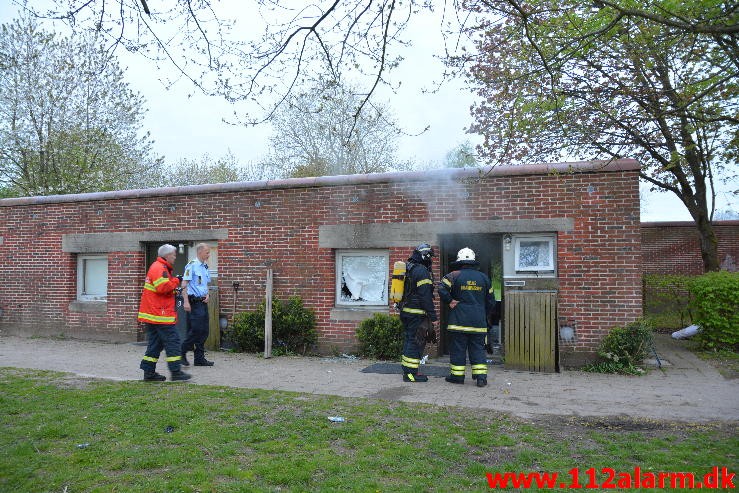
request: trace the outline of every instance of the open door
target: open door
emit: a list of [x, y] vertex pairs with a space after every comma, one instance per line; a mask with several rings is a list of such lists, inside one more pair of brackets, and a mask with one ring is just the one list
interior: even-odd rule
[[[475, 252], [476, 258], [480, 263], [480, 270], [490, 277], [495, 293], [496, 300], [500, 301], [502, 294], [502, 236], [498, 234], [457, 234], [440, 236], [440, 252], [439, 259], [442, 275], [449, 273], [453, 270], [452, 263], [456, 261], [457, 253], [462, 248], [469, 247]], [[448, 308], [442, 304], [441, 308], [440, 319], [441, 334], [439, 344], [439, 356], [448, 354], [448, 335], [446, 331]], [[500, 331], [489, 330], [489, 340], [499, 336]], [[496, 341], [499, 345], [500, 341], [488, 340], [491, 347]], [[494, 316], [492, 322], [496, 321]]]

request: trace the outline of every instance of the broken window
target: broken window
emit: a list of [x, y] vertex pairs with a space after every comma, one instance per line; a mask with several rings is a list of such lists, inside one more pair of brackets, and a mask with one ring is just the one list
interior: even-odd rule
[[376, 250], [359, 250], [355, 251], [337, 251], [337, 278], [336, 305], [387, 305], [389, 260], [388, 251]]

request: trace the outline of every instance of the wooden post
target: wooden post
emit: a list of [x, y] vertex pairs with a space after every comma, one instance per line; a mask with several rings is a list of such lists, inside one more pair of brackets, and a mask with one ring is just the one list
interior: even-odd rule
[[267, 272], [266, 293], [265, 322], [265, 338], [264, 358], [271, 358], [272, 332], [272, 297], [273, 275], [272, 269], [270, 267]]

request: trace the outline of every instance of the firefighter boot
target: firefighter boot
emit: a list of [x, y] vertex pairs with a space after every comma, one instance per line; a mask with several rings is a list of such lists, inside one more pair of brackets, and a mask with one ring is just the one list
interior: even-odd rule
[[447, 382], [455, 384], [464, 384], [464, 377], [450, 376], [444, 377]]
[[483, 387], [487, 385], [487, 377], [481, 375], [477, 377], [477, 387]]
[[146, 372], [145, 371], [143, 380], [146, 381], [165, 381], [166, 377], [154, 371], [150, 371], [152, 372]]
[[174, 381], [180, 381], [189, 380], [191, 377], [191, 375], [180, 370], [177, 371], [173, 372], [172, 371], [171, 380]]
[[406, 382], [427, 382], [429, 378], [425, 375], [420, 374], [404, 373], [403, 377], [403, 381]]

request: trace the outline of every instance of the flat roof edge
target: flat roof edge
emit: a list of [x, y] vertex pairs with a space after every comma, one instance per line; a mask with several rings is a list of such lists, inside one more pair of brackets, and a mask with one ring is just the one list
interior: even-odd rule
[[640, 164], [635, 159], [620, 159], [616, 160], [604, 160], [500, 166], [489, 166], [477, 168], [448, 168], [425, 171], [396, 172], [281, 179], [268, 181], [236, 182], [175, 187], [111, 191], [74, 194], [25, 197], [0, 199], [0, 207], [76, 202], [130, 199], [191, 194], [202, 194], [294, 188], [355, 185], [381, 183], [430, 181], [441, 178], [448, 179], [458, 179], [483, 178], [499, 176], [515, 176], [580, 173], [630, 171], [640, 169]]

